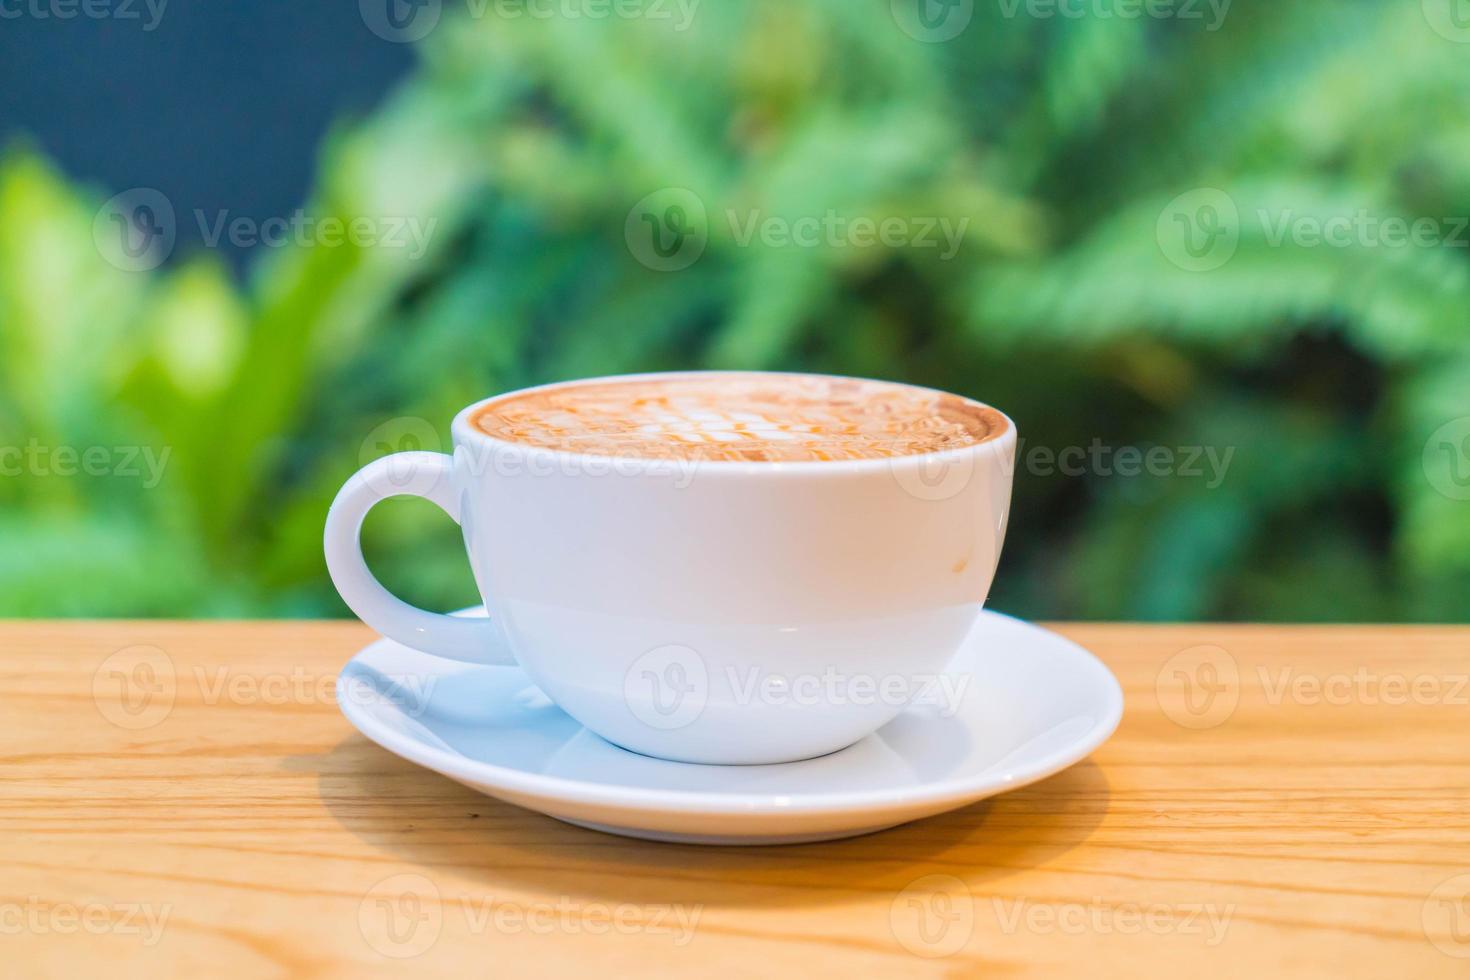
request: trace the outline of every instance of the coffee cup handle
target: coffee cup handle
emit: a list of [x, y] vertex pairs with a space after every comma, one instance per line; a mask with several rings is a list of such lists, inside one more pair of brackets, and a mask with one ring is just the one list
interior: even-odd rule
[[381, 458], [364, 467], [346, 482], [330, 507], [325, 526], [324, 547], [329, 574], [341, 597], [359, 618], [383, 636], [414, 649], [453, 660], [484, 665], [510, 665], [516, 662], [499, 628], [491, 620], [455, 617], [426, 611], [398, 599], [379, 582], [368, 567], [361, 550], [360, 529], [369, 510], [382, 500], [399, 496], [417, 496], [431, 501], [460, 524], [461, 508], [452, 477], [452, 457], [432, 452], [405, 452]]

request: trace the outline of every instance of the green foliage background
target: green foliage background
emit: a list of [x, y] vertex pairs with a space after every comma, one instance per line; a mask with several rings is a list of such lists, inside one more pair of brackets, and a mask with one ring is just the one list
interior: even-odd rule
[[[811, 370], [915, 381], [978, 396], [1017, 418], [1028, 448], [1206, 446], [1235, 452], [1222, 483], [1184, 476], [1017, 473], [1016, 514], [993, 605], [1045, 618], [1465, 620], [1470, 610], [1470, 503], [1458, 499], [1470, 445], [1430, 440], [1470, 408], [1470, 234], [1434, 247], [1275, 242], [1258, 216], [1410, 218], [1470, 215], [1470, 48], [1436, 31], [1418, 2], [1236, 0], [1219, 30], [1181, 19], [1005, 16], [1008, 6], [979, 2], [968, 29], [947, 43], [924, 43], [899, 29], [886, 0], [709, 0], [684, 32], [656, 19], [446, 17], [422, 45], [418, 71], [371, 118], [344, 121], [322, 149], [312, 215], [407, 216], [437, 221], [427, 254], [347, 245], [270, 249], [240, 286], [211, 254], [184, 255], [152, 274], [119, 270], [98, 254], [92, 223], [110, 189], [69, 187], [36, 151], [15, 147], [0, 162], [0, 446], [146, 446], [170, 452], [163, 481], [26, 472], [0, 478], [0, 615], [344, 615], [320, 560], [321, 521], [334, 491], [358, 465], [414, 436], [433, 443], [458, 408], [493, 391], [592, 374], [699, 367]], [[455, 529], [427, 504], [395, 501], [369, 521], [368, 552], [390, 586], [431, 608], [468, 604], [474, 593]], [[816, 215], [970, 219], [962, 250], [948, 262], [933, 249], [742, 246], [724, 216], [727, 211], [787, 219]], [[688, 270], [658, 273], [634, 259], [624, 232], [633, 205], [662, 188], [687, 188], [708, 207], [708, 249]], [[1238, 251], [1218, 269], [1192, 272], [1171, 261], [1170, 201], [1199, 188], [1222, 189], [1240, 213]]]

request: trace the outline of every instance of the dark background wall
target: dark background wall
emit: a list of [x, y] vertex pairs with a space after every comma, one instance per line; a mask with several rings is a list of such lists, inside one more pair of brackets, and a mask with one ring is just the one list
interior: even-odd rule
[[[223, 210], [260, 220], [290, 213], [308, 193], [318, 143], [334, 120], [370, 110], [413, 62], [412, 46], [387, 42], [368, 31], [356, 3], [256, 0], [240, 3], [170, 0], [155, 15], [144, 0], [108, 0], [110, 16], [58, 18], [54, 0], [0, 0], [0, 145], [24, 140], [54, 161], [72, 179], [91, 186], [102, 198], [140, 185], [163, 191], [182, 213]], [[196, 222], [180, 221], [178, 255], [201, 237]], [[225, 243], [221, 252], [239, 269], [246, 258]]]

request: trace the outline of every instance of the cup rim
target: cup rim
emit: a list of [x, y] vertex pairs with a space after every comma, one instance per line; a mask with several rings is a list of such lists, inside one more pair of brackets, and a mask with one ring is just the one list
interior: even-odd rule
[[[477, 444], [501, 451], [541, 455], [567, 461], [574, 466], [590, 465], [601, 467], [631, 463], [667, 467], [697, 466], [703, 472], [743, 475], [761, 474], [843, 475], [909, 466], [943, 465], [967, 457], [1014, 447], [1017, 440], [1017, 425], [1006, 413], [988, 403], [940, 389], [904, 382], [811, 372], [732, 370], [712, 369], [607, 375], [559, 381], [506, 391], [480, 400], [457, 412], [452, 424], [453, 445]], [[490, 435], [471, 423], [470, 418], [497, 401], [542, 390], [612, 382], [711, 376], [810, 377], [891, 384], [958, 398], [995, 413], [1005, 422], [1003, 431], [981, 442], [956, 448], [874, 459], [832, 460], [736, 461], [673, 456], [662, 458], [639, 455], [617, 456], [587, 453], [514, 442]]]

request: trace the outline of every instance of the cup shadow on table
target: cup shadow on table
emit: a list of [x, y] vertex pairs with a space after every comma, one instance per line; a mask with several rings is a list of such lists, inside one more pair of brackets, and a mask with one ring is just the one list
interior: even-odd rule
[[724, 847], [660, 843], [613, 836], [580, 828], [484, 795], [391, 754], [360, 735], [352, 735], [324, 755], [295, 757], [288, 766], [317, 772], [320, 797], [333, 818], [360, 839], [428, 876], [451, 875], [492, 893], [505, 888], [567, 896], [576, 901], [663, 904], [698, 902], [710, 907], [773, 908], [832, 904], [861, 892], [896, 893], [921, 876], [949, 874], [973, 887], [1047, 862], [1083, 843], [1103, 820], [1111, 797], [1105, 773], [1089, 759], [1034, 785], [951, 812], [862, 837], [799, 845]]

